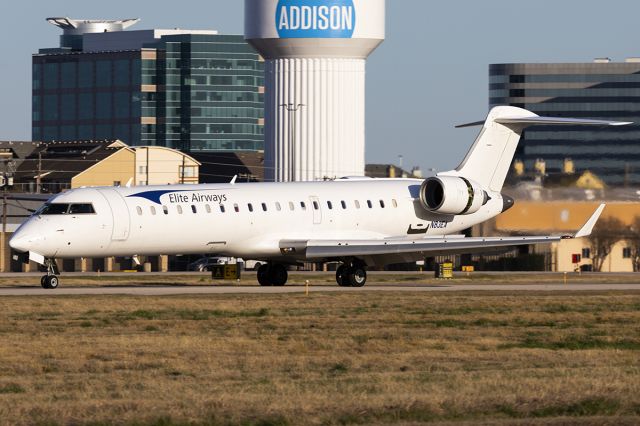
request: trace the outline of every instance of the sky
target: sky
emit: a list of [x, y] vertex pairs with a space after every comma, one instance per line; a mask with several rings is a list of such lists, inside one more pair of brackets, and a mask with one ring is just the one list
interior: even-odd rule
[[[598, 57], [610, 57], [614, 62], [640, 55], [640, 2], [636, 0], [484, 0], [387, 0], [387, 23], [386, 40], [367, 61], [366, 124], [366, 163], [398, 163], [401, 155], [406, 169], [419, 165], [426, 174], [431, 168], [440, 171], [455, 167], [471, 145], [477, 129], [454, 129], [454, 125], [483, 119], [488, 109], [488, 65], [492, 63], [528, 62], [589, 62]], [[120, 0], [97, 2], [82, 0], [33, 0], [18, 2], [3, 2], [5, 20], [0, 28], [3, 51], [0, 57], [0, 140], [31, 140], [31, 54], [43, 47], [56, 47], [61, 30], [45, 22], [45, 18], [52, 16], [67, 16], [80, 19], [108, 19], [141, 18], [141, 22], [131, 29], [169, 28], [212, 29], [229, 34], [243, 34], [243, 0], [182, 0], [178, 1]]]

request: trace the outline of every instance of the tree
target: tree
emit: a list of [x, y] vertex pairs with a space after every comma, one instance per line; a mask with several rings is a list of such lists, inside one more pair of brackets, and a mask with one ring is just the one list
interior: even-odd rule
[[635, 216], [633, 221], [627, 233], [627, 237], [626, 239], [629, 244], [631, 251], [631, 258], [634, 272], [640, 272], [640, 216]]
[[599, 220], [589, 238], [591, 245], [591, 252], [593, 271], [600, 272], [606, 258], [610, 255], [614, 245], [619, 241], [627, 238], [628, 228], [622, 221], [614, 217], [604, 218]]

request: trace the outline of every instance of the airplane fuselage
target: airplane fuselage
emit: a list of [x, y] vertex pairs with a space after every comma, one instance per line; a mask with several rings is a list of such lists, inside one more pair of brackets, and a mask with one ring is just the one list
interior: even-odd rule
[[354, 239], [419, 238], [454, 234], [499, 214], [503, 208], [502, 196], [497, 193], [490, 194], [490, 200], [474, 214], [450, 216], [430, 213], [420, 206], [419, 192], [422, 179], [346, 179], [328, 182], [264, 183], [150, 186], [123, 188], [112, 187], [75, 189], [55, 196], [47, 204], [72, 206], [68, 211], [37, 212], [19, 229], [11, 244], [19, 250], [22, 246], [47, 258], [64, 258], [172, 254], [197, 254], [210, 253], [246, 258], [272, 260], [282, 256], [279, 244], [280, 240], [315, 239]]

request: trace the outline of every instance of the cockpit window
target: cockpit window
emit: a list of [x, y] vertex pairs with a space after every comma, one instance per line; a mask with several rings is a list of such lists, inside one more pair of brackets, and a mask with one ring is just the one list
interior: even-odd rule
[[94, 214], [95, 212], [94, 208], [93, 208], [92, 204], [87, 203], [85, 204], [71, 204], [69, 210], [69, 214]]
[[45, 204], [36, 214], [43, 215], [56, 215], [67, 214], [69, 208], [69, 204]]
[[62, 203], [47, 203], [35, 214], [42, 215], [50, 215], [79, 214], [94, 214], [95, 211], [92, 204], [88, 203], [74, 204]]

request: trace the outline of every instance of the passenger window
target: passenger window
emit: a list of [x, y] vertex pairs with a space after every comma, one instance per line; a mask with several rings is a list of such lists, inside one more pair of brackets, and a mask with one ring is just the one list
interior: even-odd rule
[[265, 211], [267, 211], [267, 207], [266, 203], [262, 203], [262, 207], [263, 211], [267, 212]]
[[319, 210], [319, 206], [318, 202], [314, 201], [313, 202], [313, 207], [315, 210]]
[[360, 202], [357, 200], [354, 201], [354, 202], [356, 209], [360, 209]]
[[371, 200], [367, 200], [367, 204], [370, 209], [373, 208], [373, 204], [372, 204]]
[[276, 209], [277, 211], [281, 211], [282, 210], [281, 206], [282, 205], [278, 202], [275, 203]]
[[347, 205], [345, 201], [343, 201], [345, 200], [341, 201], [341, 205], [343, 209], [347, 209]]
[[191, 205], [192, 212], [195, 214], [197, 213], [197, 209], [195, 205]]
[[137, 206], [136, 209], [139, 216], [141, 216], [143, 212], [142, 213], [142, 208], [139, 206]]
[[222, 204], [219, 205], [220, 211], [221, 213], [225, 213], [225, 206]]
[[206, 204], [205, 207], [205, 209], [207, 213], [211, 213], [212, 212], [211, 207], [209, 204]]
[[306, 206], [305, 202], [300, 202], [301, 209], [304, 211], [305, 209], [306, 211]]
[[183, 210], [181, 205], [177, 205], [177, 210], [178, 214], [183, 214]]
[[155, 206], [150, 206], [150, 210], [152, 215], [156, 215], [156, 211]]
[[249, 212], [253, 212], [253, 207], [251, 203], [248, 203], [247, 207], [248, 207]]
[[289, 207], [290, 211], [294, 211], [295, 209], [294, 203], [292, 202], [287, 203], [289, 204]]
[[239, 213], [240, 211], [238, 204], [234, 204], [234, 208], [235, 212]]
[[392, 199], [392, 204], [394, 208], [397, 208], [398, 206], [397, 201], [394, 199]]
[[162, 206], [164, 214], [167, 215], [169, 214], [169, 210], [167, 206], [165, 205]]
[[380, 204], [381, 208], [385, 208], [385, 204], [383, 200], [378, 201], [380, 202]]
[[327, 201], [327, 206], [330, 210], [331, 209], [333, 208], [332, 203], [331, 201]]

